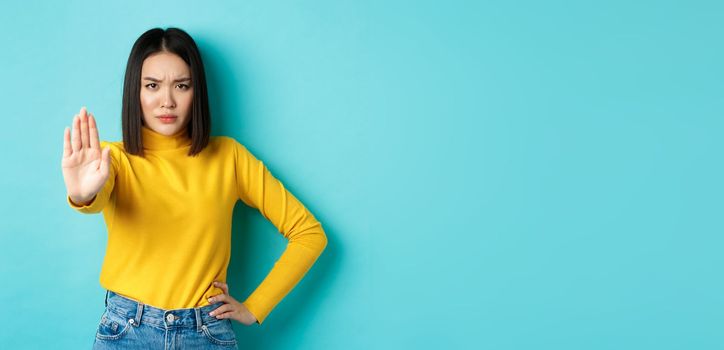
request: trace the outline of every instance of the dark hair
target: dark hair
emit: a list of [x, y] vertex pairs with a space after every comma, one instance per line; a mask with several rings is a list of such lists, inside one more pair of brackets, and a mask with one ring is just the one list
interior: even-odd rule
[[204, 69], [200, 53], [193, 39], [184, 31], [178, 28], [168, 28], [164, 30], [160, 28], [153, 28], [142, 34], [133, 45], [126, 68], [122, 102], [122, 124], [123, 142], [126, 152], [135, 155], [143, 156], [142, 124], [143, 120], [143, 114], [140, 102], [141, 73], [144, 60], [151, 55], [158, 52], [169, 52], [177, 55], [185, 61], [190, 67], [193, 95], [189, 122], [187, 126], [187, 133], [191, 140], [191, 147], [188, 155], [193, 156], [202, 151], [208, 144], [210, 135], [211, 121], [208, 102], [207, 87]]

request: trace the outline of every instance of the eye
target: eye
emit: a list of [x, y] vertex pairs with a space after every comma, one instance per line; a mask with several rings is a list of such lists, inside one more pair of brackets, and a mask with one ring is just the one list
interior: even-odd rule
[[182, 89], [185, 90], [189, 89], [190, 88], [189, 85], [185, 84], [179, 84], [176, 86], [182, 86]]
[[151, 84], [147, 84], [144, 86], [149, 87], [152, 85], [157, 85], [154, 83], [149, 83]]

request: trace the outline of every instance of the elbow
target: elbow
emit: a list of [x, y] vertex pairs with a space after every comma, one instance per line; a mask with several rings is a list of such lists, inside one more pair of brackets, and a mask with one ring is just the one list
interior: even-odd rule
[[318, 257], [326, 247], [328, 243], [328, 239], [320, 222], [313, 220], [311, 222], [307, 221], [304, 225], [285, 231], [280, 231], [288, 240], [289, 244], [302, 246], [310, 250], [315, 252]]
[[303, 234], [299, 235], [295, 235], [293, 239], [290, 239], [290, 243], [294, 243], [302, 245], [315, 252], [317, 256], [321, 255], [328, 243], [327, 237], [324, 231], [321, 227], [321, 225], [318, 225], [318, 229], [309, 229]]
[[320, 225], [319, 229], [315, 230], [314, 234], [308, 235], [306, 239], [308, 246], [313, 248], [317, 253], [318, 256], [323, 252], [326, 247], [328, 243], [327, 236], [323, 230]]
[[324, 230], [320, 230], [319, 241], [320, 250], [319, 248], [320, 254], [324, 251], [328, 243], [328, 239], [326, 234], [325, 234]]

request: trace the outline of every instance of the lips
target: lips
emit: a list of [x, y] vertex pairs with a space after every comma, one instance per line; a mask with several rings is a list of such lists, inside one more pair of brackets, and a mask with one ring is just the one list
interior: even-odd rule
[[178, 117], [175, 115], [169, 114], [165, 114], [167, 115], [161, 115], [156, 117], [162, 122], [165, 123], [172, 123], [176, 121]]

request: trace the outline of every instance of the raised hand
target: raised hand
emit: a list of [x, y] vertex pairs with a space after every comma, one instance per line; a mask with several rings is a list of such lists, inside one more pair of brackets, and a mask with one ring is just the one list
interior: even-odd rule
[[75, 115], [72, 122], [72, 142], [71, 139], [70, 130], [67, 126], [64, 131], [64, 149], [62, 161], [62, 170], [67, 192], [73, 202], [80, 205], [89, 204], [102, 188], [109, 176], [110, 158], [110, 147], [100, 150], [100, 144], [96, 122], [92, 114], [87, 113], [86, 107], [82, 107], [79, 114]]

